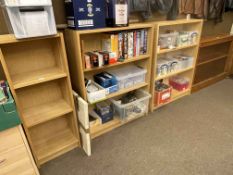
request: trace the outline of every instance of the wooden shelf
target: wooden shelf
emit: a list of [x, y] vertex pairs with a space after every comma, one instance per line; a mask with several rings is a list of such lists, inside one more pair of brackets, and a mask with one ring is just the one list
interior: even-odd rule
[[226, 58], [229, 56], [226, 54], [218, 56], [212, 57], [211, 58], [213, 59], [207, 59], [207, 61], [203, 61], [203, 62], [197, 64], [197, 66], [199, 66], [210, 63], [211, 62]]
[[194, 47], [197, 47], [197, 44], [193, 44], [191, 45], [179, 47], [172, 49], [163, 49], [157, 52], [159, 53], [156, 54], [160, 55], [158, 54], [163, 54], [167, 53], [181, 50]]
[[27, 127], [32, 127], [39, 124], [52, 120], [56, 118], [72, 112], [72, 109], [65, 100], [61, 99], [56, 101], [40, 105], [27, 109], [23, 112], [23, 116], [25, 120], [25, 123]]
[[224, 43], [228, 42], [232, 42], [233, 38], [233, 36], [228, 34], [217, 34], [219, 35], [210, 36], [206, 36], [201, 38], [200, 47], [201, 48], [207, 47], [215, 45]]
[[195, 71], [194, 82], [192, 89], [192, 92], [195, 92], [199, 90], [215, 83], [225, 78], [228, 74], [230, 70], [230, 67], [232, 63], [232, 52], [233, 40], [233, 36], [232, 36], [228, 34], [217, 34], [219, 35], [211, 36], [206, 36], [202, 38], [201, 39], [198, 57], [197, 66]]
[[134, 62], [147, 59], [151, 56], [149, 55], [142, 55], [140, 56], [126, 59], [124, 62], [118, 62], [114, 64], [107, 65], [105, 66], [99, 67], [88, 69], [84, 69], [84, 72], [88, 72], [93, 71], [102, 70], [118, 66], [131, 63]]
[[192, 88], [192, 92], [196, 92], [203, 88], [207, 87], [211, 84], [217, 83], [217, 82], [222, 80], [228, 75], [227, 72], [223, 72], [223, 73], [217, 75], [213, 77], [207, 79], [198, 83], [194, 84], [193, 84]]
[[147, 114], [142, 114], [132, 117], [129, 116], [128, 118], [130, 119], [123, 121], [122, 121], [118, 118], [120, 117], [115, 116], [113, 120], [108, 122], [107, 123], [96, 126], [94, 126], [90, 128], [91, 138], [93, 139], [106, 133], [112, 130], [128, 123], [138, 119], [146, 115]]
[[49, 68], [47, 69], [34, 71], [23, 73], [16, 75], [12, 76], [12, 78], [13, 84], [15, 89], [17, 89], [37, 84], [42, 83], [49, 81], [54, 80], [61, 78], [63, 78], [67, 76], [67, 74], [58, 68]]
[[41, 141], [42, 140], [39, 140], [35, 141], [35, 151], [38, 158], [39, 164], [42, 164], [56, 157], [61, 154], [73, 149], [78, 146], [78, 141], [77, 139], [71, 131], [72, 130], [68, 129], [68, 128], [55, 133], [53, 131], [51, 137], [48, 138], [48, 137]]
[[44, 163], [76, 147], [80, 146], [78, 130], [78, 127], [74, 105], [74, 100], [72, 94], [72, 89], [71, 85], [63, 35], [62, 33], [56, 34], [58, 35], [16, 40], [14, 35], [4, 35], [0, 36], [0, 60], [3, 68], [13, 96], [15, 100], [20, 117], [35, 160], [38, 167], [39, 167]]
[[173, 88], [172, 97], [173, 101], [188, 95], [190, 94], [191, 90], [189, 87], [188, 89], [187, 89], [183, 91], [178, 91], [174, 89]]
[[[152, 78], [153, 84], [151, 85], [151, 89], [152, 99], [150, 107], [151, 111], [153, 111], [174, 101], [185, 96], [190, 94], [191, 92], [191, 87], [193, 84], [193, 79], [195, 71], [193, 70], [195, 69], [198, 52], [203, 23], [203, 20], [195, 19], [186, 20], [188, 19], [182, 19], [180, 20], [168, 21], [156, 22], [156, 36], [155, 34], [156, 39], [155, 46], [154, 45], [155, 54], [152, 67]], [[180, 92], [173, 89], [172, 92], [171, 96], [171, 100], [165, 104], [157, 105], [155, 101], [154, 101], [156, 81], [164, 79], [164, 84], [169, 84], [169, 77], [176, 76], [174, 75], [179, 75], [185, 78], [189, 79], [189, 81], [190, 87], [186, 90]], [[167, 30], [178, 31], [178, 32], [187, 31], [194, 31], [198, 32], [198, 36], [195, 44], [179, 47], [172, 49], [164, 49], [158, 50], [159, 38], [160, 34], [166, 33]], [[193, 66], [188, 68], [184, 69], [162, 76], [157, 76], [157, 65], [158, 59], [161, 59], [161, 57], [167, 56], [171, 57], [176, 56], [177, 53], [186, 55], [192, 57], [193, 57]], [[164, 54], [166, 55], [161, 55]]]
[[186, 24], [188, 25], [198, 23], [196, 24], [200, 23], [200, 20], [198, 19], [188, 19], [190, 20], [184, 19], [177, 19], [179, 20], [169, 21], [164, 21], [156, 22], [159, 26], [160, 27], [166, 26], [177, 25], [182, 25]]
[[173, 88], [172, 93], [171, 100], [168, 102], [163, 104], [157, 105], [154, 106], [154, 110], [160, 108], [173, 102], [179, 99], [180, 98], [184, 97], [185, 96], [190, 95], [191, 91], [190, 87], [189, 89], [182, 91], [178, 91], [174, 89]]
[[153, 24], [151, 23], [142, 23], [144, 24], [140, 23], [142, 24], [137, 23], [139, 24], [130, 24], [129, 26], [125, 27], [108, 28], [97, 29], [91, 30], [81, 30], [77, 31], [77, 33], [82, 35], [83, 34], [88, 34], [99, 33], [112, 32], [119, 31], [134, 30], [140, 29], [151, 28], [153, 27]]
[[188, 67], [190, 68], [183, 69], [176, 72], [170, 73], [166, 75], [158, 77], [155, 78], [155, 81], [162, 80], [160, 79], [165, 79], [170, 77], [184, 72], [189, 71], [194, 69], [194, 67]]
[[[139, 83], [139, 84], [132, 86], [134, 87], [126, 88], [122, 89], [114, 93], [112, 93], [106, 96], [106, 98], [100, 101], [98, 101], [98, 103], [102, 101], [104, 101], [108, 99], [116, 97], [127, 93], [141, 88], [148, 86], [148, 83]], [[94, 103], [90, 103], [90, 105], [96, 104]]]
[[[106, 71], [110, 68], [119, 68], [125, 65], [134, 65], [142, 68], [147, 71], [145, 77], [145, 82], [134, 85], [133, 87], [122, 89], [114, 93], [107, 95], [105, 99], [101, 100], [102, 102], [111, 98], [117, 97], [132, 91], [142, 89], [148, 92], [150, 91], [152, 59], [153, 54], [153, 50], [154, 27], [154, 23], [142, 23], [140, 24], [131, 24], [127, 27], [107, 28], [91, 30], [84, 30], [80, 31], [68, 29], [65, 30], [66, 40], [67, 47], [71, 49], [68, 50], [68, 54], [70, 65], [70, 69], [73, 88], [79, 95], [84, 101], [87, 101], [87, 91], [85, 85], [85, 78], [93, 80], [93, 76], [99, 72]], [[95, 68], [85, 69], [84, 63], [83, 54], [89, 51], [99, 50], [103, 50], [102, 45], [102, 39], [106, 38], [110, 39], [112, 34], [115, 34], [127, 31], [130, 32], [136, 30], [142, 30], [140, 29], [147, 30], [147, 51], [145, 55], [141, 55], [136, 57], [126, 59], [124, 62], [120, 62], [113, 64]], [[107, 132], [122, 125], [122, 122], [115, 118], [114, 120], [100, 126], [94, 126], [90, 128], [91, 138], [94, 138]], [[81, 133], [86, 144], [86, 151], [90, 150], [88, 146], [90, 142], [89, 137], [89, 132], [85, 131]], [[83, 126], [86, 126], [89, 120], [90, 119], [80, 113], [79, 119], [83, 121]], [[85, 108], [90, 108], [92, 109], [97, 102], [89, 104], [84, 103]], [[92, 39], [95, 38], [95, 40]]]
[[61, 37], [61, 34], [59, 33], [57, 34], [52, 36], [36, 37], [29, 38], [25, 39], [16, 39], [14, 35], [10, 34], [2, 35], [0, 35], [0, 44], [5, 44], [16, 43], [28, 41], [38, 40], [47, 39], [53, 38], [57, 38]]

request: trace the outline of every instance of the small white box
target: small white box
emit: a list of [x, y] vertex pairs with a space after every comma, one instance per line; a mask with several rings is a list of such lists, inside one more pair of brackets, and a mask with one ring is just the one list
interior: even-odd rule
[[90, 92], [88, 93], [87, 91], [87, 98], [88, 102], [92, 104], [93, 103], [95, 103], [102, 100], [106, 98], [106, 90], [96, 83], [92, 82], [92, 84], [98, 88], [99, 90], [94, 92]]

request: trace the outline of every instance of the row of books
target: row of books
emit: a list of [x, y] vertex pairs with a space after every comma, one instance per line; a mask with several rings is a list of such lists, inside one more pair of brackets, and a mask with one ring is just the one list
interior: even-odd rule
[[138, 30], [122, 32], [114, 34], [111, 34], [110, 38], [104, 39], [102, 41], [102, 50], [110, 52], [114, 52], [118, 54], [117, 55], [118, 59], [125, 59], [134, 57], [148, 53], [147, 52], [147, 39], [148, 31], [145, 29], [141, 29], [143, 30]]

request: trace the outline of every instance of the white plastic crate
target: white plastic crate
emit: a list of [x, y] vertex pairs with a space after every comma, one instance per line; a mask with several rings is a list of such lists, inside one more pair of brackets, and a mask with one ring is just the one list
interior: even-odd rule
[[8, 25], [9, 30], [13, 33], [17, 39], [45, 36], [49, 35], [53, 35], [57, 34], [57, 32], [55, 20], [54, 16], [53, 7], [50, 5], [46, 4], [46, 6], [41, 5], [43, 4], [42, 2], [40, 5], [38, 4], [34, 6], [24, 5], [26, 6], [20, 5], [22, 6], [2, 6], [4, 11], [6, 21]]
[[149, 93], [142, 90], [137, 90], [135, 93], [136, 97], [138, 98], [137, 100], [127, 104], [120, 104], [118, 100], [120, 98], [116, 99], [111, 99], [111, 101], [113, 104], [115, 111], [118, 115], [121, 120], [126, 120], [129, 118], [134, 118], [145, 115], [148, 113], [149, 105], [149, 100], [151, 97], [151, 95]]
[[117, 81], [118, 81], [119, 89], [122, 89], [131, 87], [135, 85], [136, 84], [145, 82], [145, 78], [147, 71], [146, 69], [143, 69], [139, 67], [133, 65], [129, 65], [121, 68], [110, 70], [108, 72], [116, 77]]
[[29, 6], [51, 6], [52, 4], [51, 0], [1, 0], [1, 4], [5, 6], [12, 7]]

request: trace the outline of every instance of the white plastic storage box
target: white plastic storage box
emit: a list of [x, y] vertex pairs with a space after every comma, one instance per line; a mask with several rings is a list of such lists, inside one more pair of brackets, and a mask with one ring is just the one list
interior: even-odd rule
[[93, 103], [99, 102], [100, 101], [106, 98], [106, 89], [105, 89], [96, 83], [92, 82], [94, 85], [95, 86], [99, 88], [99, 90], [94, 92], [88, 93], [87, 91], [87, 98], [88, 102], [92, 104]]
[[24, 38], [37, 37], [50, 35], [54, 35], [57, 33], [55, 20], [54, 18], [54, 14], [52, 5], [51, 0], [42, 0], [41, 2], [37, 0], [35, 2], [28, 0], [21, 0], [15, 1], [5, 0], [3, 5], [2, 5], [9, 29], [14, 33], [15, 37], [19, 39]]
[[115, 76], [118, 82], [119, 88], [120, 89], [128, 88], [134, 86], [136, 84], [145, 82], [145, 78], [146, 76], [147, 70], [133, 65], [129, 65], [124, 67], [111, 70], [107, 71], [111, 74]]
[[135, 94], [138, 99], [137, 100], [127, 104], [120, 104], [117, 98], [115, 99], [110, 99], [113, 104], [115, 112], [119, 115], [118, 116], [121, 120], [125, 120], [142, 116], [147, 114], [148, 113], [149, 105], [149, 100], [151, 97], [151, 95], [149, 93], [142, 90], [138, 90], [134, 92], [136, 93]]

